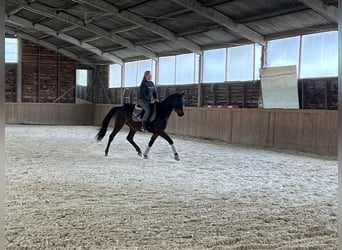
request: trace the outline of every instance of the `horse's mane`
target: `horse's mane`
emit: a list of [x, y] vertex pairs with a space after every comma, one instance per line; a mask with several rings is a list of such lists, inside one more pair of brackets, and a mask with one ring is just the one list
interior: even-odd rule
[[178, 93], [174, 93], [172, 94], [171, 94], [165, 98], [162, 102], [165, 101], [172, 99], [176, 96], [181, 95], [183, 94]]

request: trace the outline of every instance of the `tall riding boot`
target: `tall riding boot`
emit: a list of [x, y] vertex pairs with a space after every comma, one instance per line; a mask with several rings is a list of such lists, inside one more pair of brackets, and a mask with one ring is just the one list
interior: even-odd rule
[[142, 132], [146, 132], [147, 130], [147, 122], [146, 121], [142, 121], [142, 125], [141, 130]]

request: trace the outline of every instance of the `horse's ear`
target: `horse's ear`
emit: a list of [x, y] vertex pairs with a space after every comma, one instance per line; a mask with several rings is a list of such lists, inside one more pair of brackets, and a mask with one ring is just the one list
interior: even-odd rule
[[182, 91], [181, 94], [182, 97], [184, 97], [185, 93], [185, 91]]

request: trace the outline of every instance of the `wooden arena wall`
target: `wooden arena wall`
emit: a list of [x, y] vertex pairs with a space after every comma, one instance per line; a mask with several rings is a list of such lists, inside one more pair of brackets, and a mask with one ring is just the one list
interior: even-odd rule
[[[198, 138], [218, 140], [226, 142], [230, 144], [236, 144], [254, 147], [261, 147], [296, 151], [315, 154], [333, 156], [337, 156], [338, 144], [338, 128], [337, 124], [338, 116], [337, 111], [331, 110], [298, 110], [264, 109], [216, 108], [206, 108], [186, 107], [184, 117], [178, 117], [174, 112], [171, 117], [167, 129], [168, 132], [173, 134]], [[96, 105], [96, 112], [94, 125], [100, 126], [103, 118], [113, 105], [103, 105]]]
[[[210, 108], [206, 108], [186, 107], [184, 117], [179, 117], [173, 112], [168, 124], [167, 131], [172, 134], [197, 138], [210, 139], [223, 141], [232, 144], [244, 145], [254, 147], [261, 147], [310, 153], [331, 156], [337, 156], [338, 144], [338, 128], [337, 124], [338, 116], [337, 111], [331, 110], [292, 110], [270, 109]], [[94, 125], [100, 126], [103, 118], [112, 106], [103, 104], [101, 105], [96, 105], [96, 112]]]
[[28, 124], [51, 125], [93, 125], [94, 121], [94, 117], [95, 111], [96, 106], [92, 104], [83, 104], [51, 103], [6, 103], [6, 124]]
[[[219, 140], [232, 144], [238, 144], [256, 147], [261, 147], [291, 150], [316, 154], [333, 156], [337, 156], [337, 140], [338, 136], [337, 119], [337, 111], [331, 110], [290, 110], [268, 109], [212, 108], [205, 108], [187, 107], [183, 117], [177, 117], [173, 112], [168, 125], [167, 131], [174, 134], [200, 138]], [[54, 125], [93, 125], [100, 126], [105, 115], [114, 106], [106, 104], [59, 104], [17, 103], [6, 103], [6, 124], [31, 124]]]
[[173, 116], [168, 125], [168, 131], [179, 135], [192, 136], [198, 138], [203, 138], [221, 140], [231, 144], [238, 144], [256, 147], [261, 147], [290, 150], [323, 155], [337, 156], [338, 142], [337, 111], [303, 110], [297, 110], [237, 109], [203, 108], [187, 108], [184, 117], [180, 117]]

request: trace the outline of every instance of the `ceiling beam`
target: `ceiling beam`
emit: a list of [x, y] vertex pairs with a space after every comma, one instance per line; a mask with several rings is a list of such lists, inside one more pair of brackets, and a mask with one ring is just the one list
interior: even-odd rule
[[149, 58], [155, 59], [158, 56], [149, 50], [140, 46], [135, 46], [131, 41], [116, 34], [112, 32], [108, 32], [108, 31], [100, 27], [90, 23], [87, 24], [82, 20], [64, 12], [59, 12], [53, 9], [39, 3], [35, 2], [30, 3], [25, 0], [8, 0], [14, 2], [18, 4], [23, 8], [27, 10], [49, 18], [55, 18], [72, 25], [71, 27], [78, 27], [96, 34], [100, 36], [110, 40], [123, 46], [134, 50]]
[[22, 10], [23, 8], [24, 7], [20, 5], [16, 7], [7, 13], [10, 15], [13, 15]]
[[247, 39], [253, 42], [257, 43], [261, 45], [265, 45], [265, 40], [263, 36], [253, 30], [242, 24], [237, 23], [231, 18], [212, 8], [209, 8], [204, 6], [196, 0], [171, 0], [182, 6], [195, 12], [200, 15], [213, 21], [221, 25], [229, 30], [236, 35]]
[[273, 12], [263, 13], [258, 15], [245, 17], [240, 18], [235, 20], [237, 23], [242, 24], [247, 23], [254, 22], [271, 18], [283, 16], [296, 13], [303, 11], [305, 11], [311, 9], [306, 6], [302, 5], [299, 5], [297, 6], [274, 11]]
[[48, 27], [40, 24], [35, 24], [28, 20], [14, 15], [10, 16], [6, 15], [5, 20], [13, 23], [17, 23], [18, 25], [33, 29], [58, 38], [65, 41], [82, 48], [107, 59], [115, 63], [123, 64], [123, 63], [122, 59], [109, 53], [105, 52], [103, 52], [98, 48], [90, 44], [81, 41], [77, 39], [63, 33], [59, 33], [59, 32]]
[[148, 2], [150, 0], [134, 0], [136, 1], [131, 1], [133, 2], [125, 4], [119, 8], [121, 9], [119, 10], [125, 10], [131, 8], [133, 8], [139, 6]]
[[201, 48], [197, 45], [183, 37], [177, 37], [174, 33], [163, 27], [154, 23], [150, 23], [145, 19], [135, 14], [128, 11], [124, 11], [120, 13], [120, 17], [137, 25], [156, 34], [176, 43], [192, 52], [197, 53], [201, 53]]
[[17, 3], [27, 10], [43, 16], [51, 18], [55, 18], [62, 21], [78, 27], [87, 30], [96, 34], [107, 38], [126, 47], [133, 47], [133, 44], [128, 40], [118, 36], [112, 35], [107, 31], [97, 26], [90, 24], [85, 25], [84, 21], [71, 15], [64, 12], [59, 12], [53, 9], [39, 3], [35, 2], [30, 3], [25, 0], [9, 0], [9, 1]]
[[150, 31], [169, 40], [174, 42], [190, 51], [198, 54], [202, 53], [200, 46], [187, 39], [183, 37], [177, 37], [174, 33], [163, 27], [154, 23], [152, 23], [145, 19], [129, 11], [125, 10], [120, 12], [118, 8], [102, 0], [73, 0], [79, 3], [87, 4], [91, 6], [101, 10], [107, 13], [114, 13], [118, 17], [135, 24], [142, 28]]
[[55, 45], [45, 41], [41, 41], [30, 35], [20, 32], [17, 31], [16, 34], [17, 37], [30, 41], [36, 44], [38, 44], [46, 48], [50, 49], [66, 56], [73, 59], [78, 61], [82, 63], [88, 64], [91, 63], [87, 60], [83, 58], [78, 57], [77, 55], [65, 49], [61, 48], [59, 48]]
[[80, 26], [75, 25], [72, 25], [65, 27], [59, 30], [58, 31], [62, 33], [68, 32], [72, 30], [76, 29]]
[[140, 28], [136, 25], [131, 25], [129, 26], [128, 26], [116, 29], [111, 31], [111, 33], [122, 33], [131, 31]]
[[295, 36], [310, 34], [322, 32], [332, 31], [336, 31], [338, 29], [338, 25], [336, 23], [332, 23], [330, 24], [317, 26], [308, 28], [298, 29], [288, 31], [284, 32], [274, 33], [270, 35], [265, 36], [266, 41], [267, 40], [270, 40], [284, 38], [288, 37]]
[[90, 42], [96, 40], [97, 40], [102, 37], [96, 35], [94, 36], [93, 36], [80, 40], [82, 42]]
[[322, 0], [299, 0], [301, 3], [312, 9], [316, 12], [322, 15], [328, 19], [335, 22], [336, 23], [338, 23], [338, 9], [334, 6], [332, 5], [326, 6]]

